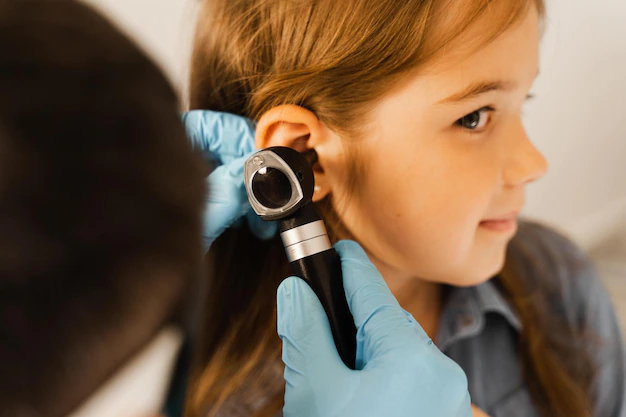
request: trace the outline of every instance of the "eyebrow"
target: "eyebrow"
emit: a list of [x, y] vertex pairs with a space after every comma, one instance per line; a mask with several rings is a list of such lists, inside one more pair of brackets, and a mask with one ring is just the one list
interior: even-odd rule
[[509, 81], [496, 80], [494, 81], [482, 81], [471, 84], [462, 90], [436, 103], [439, 104], [445, 104], [463, 102], [492, 91], [509, 91], [515, 88], [516, 84]]
[[[454, 94], [449, 97], [438, 102], [437, 104], [442, 104], [457, 103], [469, 100], [483, 94], [493, 91], [509, 91], [514, 89], [518, 85], [512, 81], [495, 80], [493, 81], [482, 81], [471, 84], [460, 92]], [[535, 77], [536, 79], [540, 74], [540, 69], [538, 68]]]

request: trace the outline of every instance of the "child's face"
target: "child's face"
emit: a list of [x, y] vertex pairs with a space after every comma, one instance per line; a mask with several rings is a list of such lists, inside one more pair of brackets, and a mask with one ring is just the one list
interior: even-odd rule
[[[480, 223], [484, 220], [508, 216], [522, 209], [526, 185], [542, 177], [547, 169], [546, 161], [529, 140], [522, 124], [521, 110], [538, 71], [539, 18], [533, 9], [519, 24], [509, 29], [493, 42], [468, 57], [458, 47], [387, 96], [374, 110], [371, 125], [354, 145], [365, 172], [364, 178], [357, 178], [359, 194], [343, 199], [343, 180], [332, 185], [345, 223], [387, 279], [416, 278], [462, 286], [479, 283], [496, 274], [502, 268], [507, 244], [514, 234], [517, 227], [504, 231], [495, 231]], [[342, 153], [338, 152], [337, 163], [326, 163], [326, 170], [345, 180], [346, 173]], [[484, 91], [461, 100], [454, 99], [469, 88]], [[468, 32], [465, 45], [471, 45], [472, 37]]]

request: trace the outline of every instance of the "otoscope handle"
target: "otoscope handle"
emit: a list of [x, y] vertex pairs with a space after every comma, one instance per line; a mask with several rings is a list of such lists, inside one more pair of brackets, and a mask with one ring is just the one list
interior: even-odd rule
[[343, 283], [341, 264], [339, 256], [335, 249], [331, 248], [322, 252], [291, 262], [293, 273], [302, 278], [309, 284], [320, 300], [328, 318], [335, 343], [339, 354], [344, 363], [351, 369], [355, 369], [356, 347], [356, 328], [346, 298]]

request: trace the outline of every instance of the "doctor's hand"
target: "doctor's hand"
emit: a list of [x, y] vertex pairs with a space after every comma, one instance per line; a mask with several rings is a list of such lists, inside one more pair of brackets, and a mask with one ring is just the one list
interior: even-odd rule
[[286, 386], [284, 412], [285, 417], [298, 416], [314, 417], [353, 416], [357, 417], [380, 416], [398, 417], [413, 416], [468, 417], [472, 415], [466, 375], [457, 364], [441, 353], [414, 318], [401, 308], [380, 274], [357, 243], [350, 241], [340, 241], [335, 246], [341, 258], [345, 292], [357, 329], [357, 370], [352, 370], [345, 366], [336, 351], [329, 324], [321, 303], [305, 281], [295, 277], [288, 278], [279, 287], [277, 294], [278, 332], [283, 342], [282, 358], [285, 365]]
[[195, 110], [183, 114], [182, 119], [188, 136], [194, 148], [201, 151], [206, 160], [216, 168], [207, 178], [209, 190], [204, 216], [203, 240], [205, 252], [209, 248], [216, 238], [239, 219], [245, 217], [252, 232], [261, 239], [268, 239], [276, 234], [277, 226], [275, 222], [265, 222], [253, 212], [249, 204], [243, 181], [243, 170], [245, 162], [255, 149], [254, 145], [255, 126], [253, 122], [247, 119], [233, 114], [201, 110]]

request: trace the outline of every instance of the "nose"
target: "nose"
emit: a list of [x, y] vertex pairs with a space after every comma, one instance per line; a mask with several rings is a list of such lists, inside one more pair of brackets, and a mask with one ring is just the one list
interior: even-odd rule
[[503, 181], [506, 186], [513, 187], [524, 185], [535, 181], [544, 176], [548, 168], [547, 160], [531, 142], [521, 121], [519, 119], [509, 138], [508, 144], [509, 148], [507, 152], [508, 156], [503, 175]]

